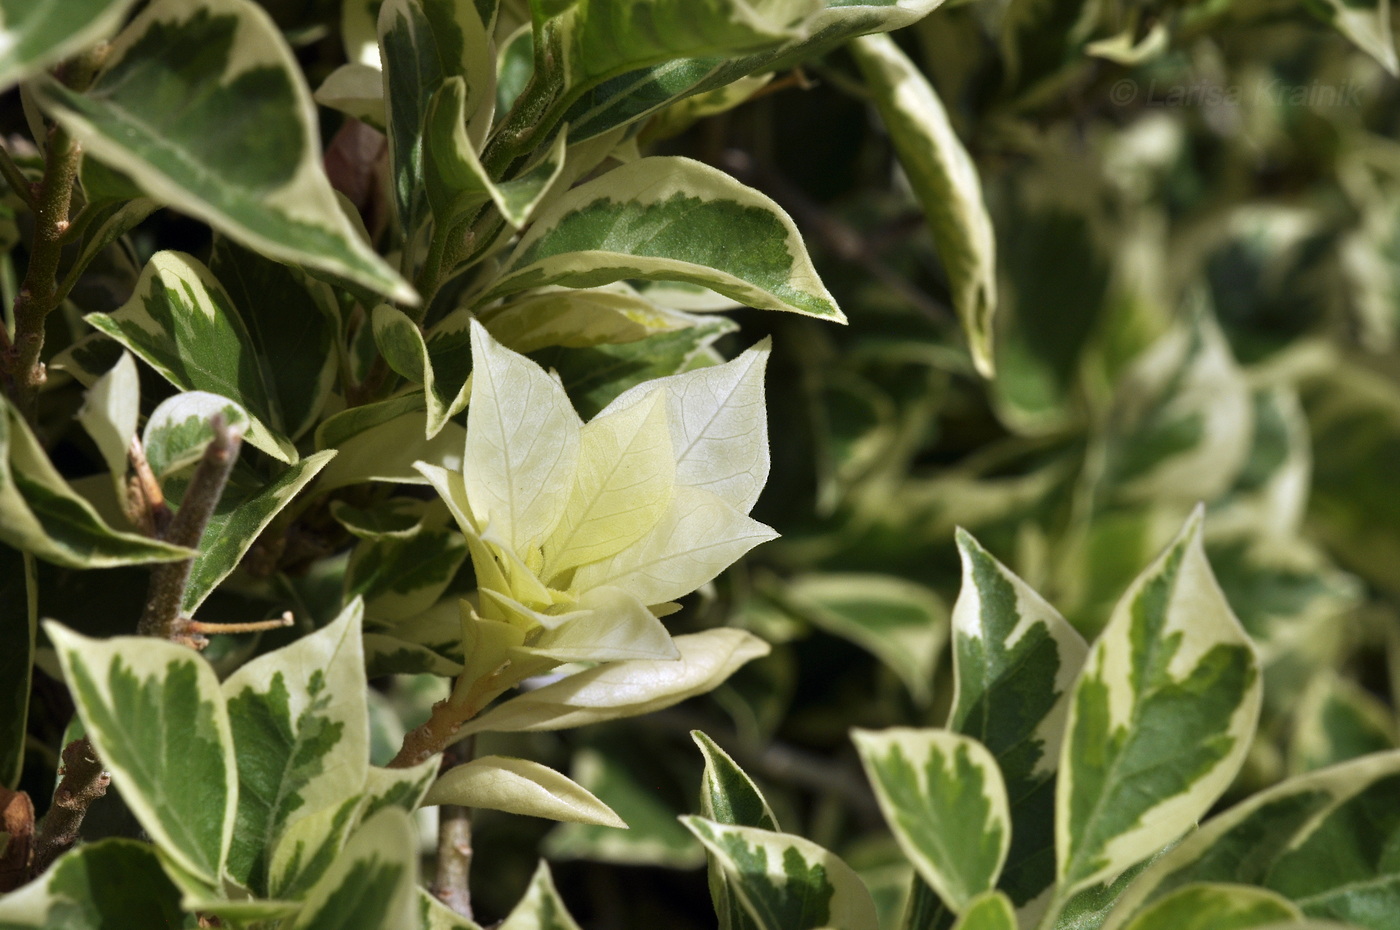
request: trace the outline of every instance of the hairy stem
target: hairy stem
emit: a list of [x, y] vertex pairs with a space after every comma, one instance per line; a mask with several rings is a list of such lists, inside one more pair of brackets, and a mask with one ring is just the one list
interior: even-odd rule
[[89, 805], [105, 794], [110, 778], [104, 770], [100, 759], [85, 736], [68, 744], [62, 752], [63, 776], [55, 792], [52, 806], [36, 827], [34, 842], [33, 875], [41, 874], [60, 855], [73, 846], [79, 836], [79, 831]]
[[[241, 436], [230, 429], [220, 414], [210, 420], [214, 433], [184, 495], [178, 512], [171, 523], [164, 541], [196, 550], [227, 483], [241, 444]], [[157, 565], [153, 571], [145, 610], [138, 626], [138, 633], [174, 640], [181, 635], [178, 625], [182, 603], [193, 565], [193, 558]]]

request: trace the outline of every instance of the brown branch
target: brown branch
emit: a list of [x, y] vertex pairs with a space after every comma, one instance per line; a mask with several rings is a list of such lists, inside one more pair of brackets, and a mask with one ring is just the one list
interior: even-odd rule
[[[468, 919], [473, 919], [469, 882], [470, 869], [473, 857], [471, 812], [469, 808], [457, 805], [441, 805], [439, 811], [439, 835], [432, 893], [449, 908]], [[446, 771], [474, 756], [475, 737], [468, 737], [461, 745], [444, 751], [441, 771]]]
[[84, 737], [67, 744], [62, 753], [62, 778], [55, 792], [52, 806], [37, 826], [34, 843], [33, 875], [40, 875], [60, 855], [73, 846], [78, 839], [81, 825], [89, 805], [105, 794], [110, 778], [88, 740]]
[[35, 825], [35, 815], [32, 801], [25, 791], [13, 791], [0, 784], [0, 828], [8, 837], [0, 848], [0, 894], [14, 890], [29, 881]]
[[[211, 420], [214, 436], [207, 446], [204, 455], [191, 480], [165, 538], [166, 542], [196, 550], [225, 487], [239, 452], [242, 436], [230, 429], [221, 414], [216, 414]], [[177, 623], [180, 619], [183, 599], [193, 565], [193, 558], [160, 564], [153, 569], [146, 607], [138, 627], [138, 633], [166, 639], [178, 639]]]

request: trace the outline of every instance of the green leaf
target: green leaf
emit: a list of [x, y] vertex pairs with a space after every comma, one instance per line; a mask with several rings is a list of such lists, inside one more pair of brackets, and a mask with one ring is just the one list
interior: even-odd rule
[[0, 395], [0, 542], [54, 563], [71, 568], [98, 568], [189, 559], [193, 552], [133, 533], [111, 529], [98, 515], [89, 502], [71, 489], [51, 463], [21, 415]]
[[1016, 930], [1018, 925], [1011, 901], [1006, 895], [998, 891], [992, 891], [981, 894], [969, 901], [966, 909], [953, 926], [953, 930]]
[[1394, 712], [1382, 701], [1355, 683], [1327, 668], [1314, 676], [1298, 702], [1289, 753], [1292, 772], [1303, 772], [1398, 747]]
[[721, 336], [734, 331], [738, 327], [726, 317], [713, 317], [673, 331], [660, 333], [620, 345], [603, 345], [574, 349], [548, 349], [535, 353], [535, 359], [558, 374], [581, 415], [591, 418], [627, 390], [657, 379], [703, 366], [710, 346]]
[[18, 785], [22, 773], [27, 737], [31, 682], [38, 624], [38, 588], [37, 568], [32, 557], [7, 546], [0, 546], [0, 642], [7, 643], [7, 648], [0, 651], [0, 786], [13, 789]]
[[322, 422], [316, 433], [316, 446], [321, 449], [335, 448], [338, 452], [334, 464], [323, 474], [317, 490], [323, 492], [347, 485], [369, 481], [417, 484], [428, 483], [412, 466], [420, 460], [454, 471], [461, 471], [466, 432], [460, 425], [448, 422], [434, 438], [424, 438], [425, 401], [422, 392], [410, 392], [381, 402], [350, 408]]
[[448, 906], [439, 901], [426, 889], [420, 887], [417, 891], [417, 898], [419, 914], [419, 922], [417, 926], [424, 930], [482, 930], [478, 924], [458, 914]]
[[468, 556], [467, 544], [461, 534], [451, 530], [431, 530], [425, 529], [406, 539], [387, 537], [361, 541], [352, 552], [345, 579], [346, 598], [360, 596], [364, 598], [369, 619], [382, 622], [407, 621], [420, 615], [436, 604], [444, 591]]
[[428, 440], [437, 436], [449, 419], [467, 407], [468, 397], [469, 354], [463, 350], [471, 314], [456, 313], [441, 321], [426, 338], [416, 323], [400, 310], [385, 304], [375, 308], [372, 315], [374, 337], [386, 361], [395, 372], [423, 386], [427, 410], [425, 433]]
[[717, 170], [688, 159], [661, 156], [640, 159], [575, 188], [548, 207], [524, 235], [494, 284], [477, 304], [551, 283], [574, 287], [592, 287], [628, 278], [676, 280], [699, 284], [759, 309], [787, 310], [837, 321], [845, 320], [812, 265], [794, 223], [774, 202]]
[[413, 927], [418, 908], [416, 898], [417, 837], [410, 816], [398, 808], [387, 808], [366, 821], [356, 831], [329, 869], [306, 895], [305, 904], [288, 930], [357, 930], [368, 927]]
[[662, 0], [653, 3], [572, 1], [533, 6], [536, 47], [547, 50], [544, 59], [565, 86], [577, 93], [580, 89], [625, 72], [679, 58], [718, 55], [728, 56], [772, 48], [799, 35], [805, 18], [819, 6], [816, 0], [768, 0], [740, 5], [720, 0]]
[[660, 308], [624, 283], [593, 289], [546, 288], [523, 296], [481, 313], [479, 318], [497, 341], [521, 354], [529, 354], [551, 346], [583, 348], [606, 344], [631, 343], [655, 334], [673, 332], [697, 325], [700, 319]]
[[571, 105], [563, 118], [569, 125], [572, 141], [580, 142], [642, 118], [686, 97], [724, 87], [748, 75], [783, 71], [807, 59], [815, 58], [853, 37], [868, 33], [885, 32], [911, 25], [942, 4], [942, 0], [875, 0], [871, 2], [833, 4], [816, 9], [802, 24], [801, 35], [775, 47], [740, 56], [722, 55], [684, 58], [624, 73], [598, 86]]
[[411, 239], [427, 218], [428, 204], [424, 159], [424, 131], [431, 100], [446, 80], [458, 77], [463, 95], [463, 121], [472, 116], [485, 104], [485, 122], [488, 126], [494, 97], [494, 60], [488, 48], [488, 36], [472, 4], [450, 0], [389, 0], [380, 7], [378, 29], [384, 69], [385, 104], [395, 198], [401, 224]]
[[959, 529], [956, 538], [962, 562], [962, 588], [952, 614], [955, 695], [947, 726], [981, 741], [995, 756], [1011, 800], [1014, 829], [1002, 887], [1019, 908], [1026, 905], [1054, 881], [1054, 775], [1058, 762], [1070, 689], [1088, 650], [1082, 638], [1053, 607], [988, 552], [969, 534]]
[[5, 36], [4, 48], [0, 53], [0, 89], [4, 89], [47, 68], [103, 39], [120, 26], [132, 0], [75, 0], [62, 6], [30, 0], [4, 0], [0, 5], [0, 28]]
[[439, 772], [441, 761], [439, 757], [434, 756], [415, 766], [399, 769], [392, 769], [370, 766], [366, 778], [363, 805], [359, 815], [362, 819], [367, 819], [385, 807], [395, 806], [410, 814], [419, 807]]
[[215, 436], [210, 420], [220, 414], [229, 430], [241, 433], [247, 430], [251, 422], [248, 412], [240, 405], [225, 397], [205, 391], [191, 391], [177, 394], [161, 402], [149, 416], [142, 434], [142, 447], [152, 472], [162, 485], [173, 475], [192, 469], [202, 458], [207, 445]]
[[152, 196], [202, 220], [264, 254], [338, 275], [402, 301], [415, 302], [416, 294], [361, 238], [340, 208], [322, 168], [314, 107], [294, 58], [268, 14], [245, 0], [157, 0], [140, 13], [114, 42], [104, 69], [87, 93], [77, 94], [52, 79], [36, 83], [33, 89], [48, 112], [79, 139], [86, 153], [127, 174]]
[[109, 930], [114, 927], [175, 928], [183, 926], [179, 891], [165, 875], [155, 848], [151, 844], [124, 839], [107, 839], [77, 847], [60, 858], [38, 879], [16, 891], [0, 897], [0, 930], [24, 930], [28, 928], [62, 928], [66, 930]]
[[208, 270], [223, 287], [246, 328], [268, 398], [271, 420], [280, 433], [294, 440], [306, 433], [317, 419], [330, 396], [337, 375], [340, 316], [334, 292], [329, 285], [312, 278], [297, 268], [268, 259], [223, 237], [216, 237]]
[[366, 665], [370, 678], [388, 674], [415, 674], [427, 672], [446, 677], [455, 677], [463, 672], [461, 600], [454, 596], [448, 596], [417, 615], [406, 619], [399, 619], [378, 632], [367, 632], [365, 636]]
[[471, 720], [456, 734], [458, 739], [475, 732], [554, 730], [652, 712], [713, 689], [742, 665], [769, 652], [769, 645], [748, 633], [732, 629], [713, 629], [700, 633], [677, 636], [673, 640], [682, 657], [676, 660], [654, 659], [611, 662], [578, 672], [561, 680], [510, 699]]
[[1250, 390], [1217, 323], [1202, 312], [1158, 341], [1135, 362], [1115, 391], [1116, 402], [1106, 440], [1107, 478], [1119, 497], [1135, 501], [1150, 500], [1159, 505], [1172, 501], [1188, 505], [1219, 496], [1233, 485], [1248, 459], [1253, 407]]
[[1224, 792], [1244, 759], [1258, 718], [1262, 689], [1254, 648], [1230, 610], [1211, 573], [1201, 542], [1202, 515], [1199, 508], [1162, 556], [1139, 576], [1119, 603], [1105, 631], [1091, 649], [1072, 695], [1057, 789], [1056, 842], [1061, 901], [1072, 891], [1110, 878], [1164, 846], [1189, 827]]
[[1138, 907], [1197, 882], [1223, 882], [1262, 886], [1296, 904], [1309, 917], [1343, 921], [1374, 928], [1392, 927], [1400, 908], [1400, 866], [1392, 853], [1400, 839], [1400, 813], [1393, 802], [1400, 785], [1400, 752], [1391, 751], [1366, 757], [1290, 779], [1254, 795], [1211, 820], [1163, 856], [1128, 889], [1106, 930], [1117, 930]]
[[1283, 897], [1267, 890], [1248, 886], [1219, 883], [1199, 883], [1182, 887], [1158, 900], [1140, 913], [1128, 924], [1125, 930], [1244, 930], [1302, 918], [1302, 913]]
[[993, 376], [993, 317], [996, 307], [995, 238], [974, 163], [953, 130], [944, 107], [931, 84], [888, 35], [860, 37], [849, 46], [863, 74], [899, 160], [929, 224], [949, 282], [953, 302], [963, 326], [977, 370], [986, 377]]
[[255, 343], [238, 308], [210, 271], [190, 255], [166, 251], [154, 255], [144, 269], [131, 298], [113, 314], [95, 313], [85, 316], [86, 321], [136, 354], [182, 391], [205, 391], [229, 398], [247, 410], [251, 418], [247, 442], [283, 462], [296, 462], [297, 452], [282, 428], [282, 420], [268, 372], [262, 366], [259, 344]]
[[826, 927], [839, 927], [845, 930], [876, 930], [877, 920], [873, 901], [856, 873], [836, 856], [805, 838], [748, 827], [721, 825], [700, 817], [685, 816], [680, 821], [695, 834], [720, 864], [731, 889], [760, 930], [813, 930]]
[[494, 755], [478, 758], [448, 770], [433, 784], [423, 802], [425, 806], [448, 804], [490, 809], [566, 822], [574, 822], [626, 829], [628, 825], [605, 804], [584, 788], [562, 774], [530, 760]]
[[947, 731], [894, 728], [878, 732], [854, 730], [852, 736], [885, 817], [898, 842], [919, 873], [956, 914], [965, 911], [973, 898], [994, 888], [1009, 848], [1011, 825], [1006, 789], [993, 755], [978, 741]]
[[636, 751], [654, 744], [633, 742], [584, 747], [573, 754], [570, 777], [604, 803], [626, 823], [627, 829], [580, 823], [562, 823], [547, 835], [541, 852], [553, 862], [576, 859], [623, 865], [656, 866], [675, 869], [693, 869], [705, 861], [705, 853], [697, 840], [675, 819], [682, 812], [656, 785], [657, 770], [641, 770]]
[[934, 671], [948, 634], [948, 609], [933, 590], [894, 576], [875, 574], [834, 573], [797, 576], [784, 584], [781, 597], [785, 605], [826, 632], [848, 639], [873, 653], [899, 676], [917, 703], [925, 706], [931, 700]]
[[334, 449], [304, 457], [267, 484], [250, 488], [227, 486], [206, 528], [199, 555], [195, 559], [182, 602], [182, 611], [192, 615], [218, 584], [236, 568], [262, 532], [293, 498], [311, 483], [336, 456]]
[[522, 899], [497, 930], [581, 930], [570, 914], [555, 889], [547, 862], [541, 860]]
[[51, 621], [44, 628], [57, 649], [62, 668], [87, 733], [136, 819], [178, 866], [209, 886], [218, 888], [233, 832], [238, 794], [233, 737], [217, 678], [209, 663], [186, 647], [149, 638], [117, 637], [105, 640], [88, 639]]
[[368, 766], [368, 726], [361, 631], [362, 605], [356, 600], [332, 624], [283, 648], [258, 657], [235, 672], [222, 686], [232, 727], [239, 779], [237, 818], [227, 867], [230, 878], [265, 895], [270, 861], [276, 841], [295, 819], [331, 806], [362, 790]]

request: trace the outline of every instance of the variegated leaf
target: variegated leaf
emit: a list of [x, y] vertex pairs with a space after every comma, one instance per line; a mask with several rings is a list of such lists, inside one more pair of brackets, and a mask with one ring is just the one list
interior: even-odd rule
[[1377, 697], [1354, 682], [1329, 669], [1318, 673], [1304, 691], [1297, 704], [1291, 742], [1288, 748], [1291, 771], [1297, 773], [1320, 768], [1369, 754], [1397, 748], [1397, 731], [1394, 711]]
[[604, 344], [581, 348], [547, 348], [534, 354], [535, 361], [558, 374], [581, 416], [592, 418], [625, 391], [657, 379], [717, 364], [721, 360], [710, 347], [718, 338], [738, 328], [728, 317], [711, 317], [696, 321], [691, 325], [621, 344]]
[[251, 422], [248, 412], [240, 405], [225, 397], [205, 391], [190, 391], [177, 394], [161, 402], [149, 416], [142, 433], [142, 447], [153, 474], [163, 485], [171, 476], [193, 468], [201, 459], [207, 446], [215, 436], [211, 421], [215, 415], [222, 415], [226, 428], [241, 435], [246, 432]]
[[199, 554], [195, 559], [182, 602], [182, 611], [192, 615], [218, 584], [236, 568], [263, 531], [279, 513], [333, 461], [337, 454], [333, 449], [303, 457], [265, 485], [246, 486], [230, 484], [226, 489], [206, 527]]
[[524, 235], [493, 286], [477, 300], [479, 305], [526, 289], [552, 284], [586, 288], [630, 278], [678, 280], [700, 284], [759, 309], [787, 310], [843, 322], [844, 318], [813, 267], [794, 223], [773, 201], [717, 170], [688, 159], [660, 156], [640, 159], [575, 188], [544, 211]]
[[1174, 501], [1189, 506], [1200, 500], [1211, 500], [1232, 487], [1248, 457], [1253, 406], [1250, 390], [1218, 325], [1203, 310], [1188, 323], [1165, 335], [1136, 361], [1116, 391], [1117, 405], [1112, 414], [1106, 449], [1108, 480], [1117, 496], [1136, 501], [1149, 499], [1158, 504]]
[[858, 38], [850, 46], [916, 197], [922, 206], [949, 281], [953, 303], [961, 321], [977, 371], [989, 378], [993, 372], [993, 317], [996, 307], [995, 239], [975, 165], [952, 128], [945, 109], [929, 81], [887, 35]]
[[129, 353], [123, 352], [119, 362], [89, 389], [83, 406], [76, 416], [94, 441], [115, 482], [119, 498], [124, 498], [128, 455], [132, 440], [136, 437], [140, 410], [139, 374]]
[[137, 820], [178, 867], [210, 887], [219, 887], [233, 832], [238, 795], [233, 736], [215, 672], [204, 659], [183, 646], [148, 638], [120, 637], [104, 640], [88, 639], [51, 621], [44, 628], [57, 649], [62, 668], [88, 736]]
[[303, 907], [288, 930], [356, 930], [367, 927], [413, 927], [417, 912], [417, 838], [410, 815], [397, 808], [387, 808], [366, 821], [359, 827], [322, 878], [308, 891]]
[[1011, 900], [999, 890], [984, 893], [969, 901], [966, 909], [953, 926], [953, 930], [1017, 930], [1018, 925]]
[[0, 5], [0, 29], [5, 37], [0, 52], [0, 89], [4, 89], [97, 42], [119, 27], [132, 0], [76, 0], [61, 7], [52, 4], [28, 2], [24, 0], [4, 0]]
[[779, 830], [777, 819], [758, 787], [724, 750], [702, 731], [692, 729], [691, 736], [705, 758], [700, 797], [700, 814], [707, 819], [723, 824], [754, 827], [774, 831]]
[[190, 256], [179, 252], [159, 252], [148, 262], [131, 298], [113, 314], [93, 313], [84, 318], [94, 327], [124, 345], [182, 391], [206, 391], [229, 398], [247, 410], [251, 418], [246, 441], [283, 462], [296, 462], [297, 452], [282, 428], [282, 420], [268, 372], [263, 369], [258, 348], [232, 299], [206, 267]]
[[391, 674], [415, 674], [427, 672], [446, 677], [455, 677], [463, 672], [463, 650], [460, 598], [448, 596], [415, 616], [394, 621], [365, 634], [366, 667], [370, 678]]
[[413, 237], [427, 218], [428, 201], [424, 169], [424, 130], [431, 99], [447, 79], [461, 78], [464, 118], [473, 115], [477, 109], [494, 101], [494, 60], [485, 30], [472, 4], [446, 0], [388, 0], [379, 9], [378, 29], [384, 75], [386, 113], [394, 190], [400, 221], [408, 236]]
[[56, 861], [43, 875], [22, 888], [0, 898], [0, 927], [4, 930], [48, 930], [61, 927], [65, 930], [105, 930], [112, 927], [182, 927], [184, 918], [180, 906], [180, 892], [162, 870], [160, 858], [152, 844], [125, 839], [106, 839], [77, 847]]
[[337, 343], [340, 337], [340, 313], [332, 288], [294, 267], [271, 260], [224, 237], [216, 237], [208, 270], [224, 289], [247, 329], [267, 391], [272, 419], [280, 433], [295, 441], [307, 432], [316, 421], [332, 392], [338, 369]]
[[749, 54], [682, 58], [626, 73], [603, 83], [571, 106], [564, 116], [574, 142], [588, 139], [632, 122], [691, 95], [718, 89], [749, 75], [782, 71], [802, 61], [816, 57], [857, 35], [898, 29], [913, 23], [941, 5], [942, 0], [871, 0], [861, 3], [823, 5], [803, 20], [801, 34], [791, 41]]
[[1326, 0], [1309, 10], [1330, 21], [1336, 29], [1379, 62], [1392, 76], [1400, 74], [1400, 64], [1391, 27], [1391, 13], [1389, 0], [1368, 0], [1364, 2], [1349, 3], [1342, 0]]
[[529, 354], [548, 347], [584, 348], [605, 344], [629, 343], [657, 333], [672, 332], [694, 326], [700, 321], [692, 317], [656, 306], [627, 285], [617, 285], [592, 289], [547, 288], [521, 297], [481, 313], [479, 318], [497, 341], [519, 353]]
[[268, 894], [273, 899], [301, 899], [326, 873], [339, 856], [351, 832], [357, 824], [365, 800], [359, 793], [342, 800], [334, 806], [320, 809], [295, 820], [285, 829], [272, 852], [268, 877]]
[[314, 107], [294, 58], [268, 14], [246, 0], [159, 0], [145, 8], [114, 42], [103, 71], [86, 94], [77, 94], [52, 79], [36, 83], [34, 90], [47, 110], [78, 137], [88, 154], [127, 174], [153, 196], [199, 218], [262, 253], [344, 277], [399, 300], [414, 302], [416, 294], [362, 239], [342, 212], [321, 166]]
[[859, 877], [841, 859], [803, 837], [746, 827], [723, 825], [700, 817], [686, 816], [680, 821], [697, 836], [719, 863], [731, 890], [760, 930], [811, 930], [837, 926], [846, 930], [877, 930], [875, 906]]
[[497, 930], [581, 930], [569, 913], [555, 887], [547, 863], [541, 859], [524, 896]]
[[381, 622], [408, 621], [422, 614], [436, 603], [468, 556], [467, 545], [461, 534], [451, 530], [433, 530], [425, 529], [406, 539], [383, 537], [361, 541], [353, 550], [345, 578], [345, 595], [347, 599], [357, 596], [364, 597], [368, 618]]
[[236, 671], [222, 686], [232, 726], [239, 778], [237, 821], [227, 867], [231, 878], [261, 894], [266, 892], [270, 857], [277, 839], [295, 819], [332, 805], [362, 789], [368, 767], [368, 726], [361, 631], [362, 605], [357, 599], [330, 625], [281, 649], [260, 656]]
[[493, 755], [478, 758], [448, 770], [433, 784], [423, 802], [425, 806], [448, 804], [490, 809], [560, 821], [593, 824], [624, 829], [628, 825], [605, 804], [583, 787], [562, 774], [530, 760]]
[[748, 633], [732, 629], [713, 629], [700, 633], [677, 636], [673, 640], [682, 657], [676, 660], [631, 660], [608, 663], [576, 673], [554, 683], [518, 696], [489, 710], [464, 725], [457, 735], [459, 739], [474, 732], [554, 730], [652, 712], [713, 689], [742, 665], [769, 652], [768, 644]]
[[1244, 930], [1303, 918], [1302, 912], [1285, 898], [1273, 892], [1251, 886], [1220, 883], [1197, 883], [1184, 886], [1158, 900], [1138, 914], [1124, 930]]
[[313, 94], [315, 102], [363, 122], [381, 132], [385, 132], [387, 121], [382, 73], [379, 68], [352, 61], [331, 72]]
[[372, 320], [375, 339], [385, 360], [395, 372], [424, 387], [424, 397], [427, 407], [425, 434], [428, 439], [437, 436], [450, 418], [466, 408], [468, 400], [468, 377], [470, 373], [470, 356], [464, 344], [468, 341], [467, 328], [472, 316], [468, 314], [454, 314], [443, 320], [425, 337], [416, 323], [400, 310], [388, 305], [380, 305], [373, 310]]
[[23, 418], [5, 398], [0, 395], [0, 542], [53, 563], [73, 568], [98, 568], [188, 559], [193, 552], [130, 532], [114, 530], [98, 516], [91, 504], [72, 489], [54, 467]]
[[1210, 820], [1163, 856], [1131, 886], [1104, 930], [1118, 930], [1141, 905], [1200, 882], [1226, 882], [1263, 887], [1288, 899], [1311, 918], [1345, 921], [1369, 927], [1390, 927], [1400, 909], [1400, 866], [1389, 852], [1400, 840], [1400, 814], [1393, 802], [1400, 785], [1400, 752], [1393, 751], [1369, 756], [1286, 780], [1259, 793]]
[[483, 930], [475, 922], [459, 914], [441, 902], [426, 889], [420, 887], [417, 891], [417, 898], [419, 921], [417, 926], [422, 930]]
[[339, 451], [334, 463], [323, 475], [317, 489], [324, 491], [351, 484], [369, 481], [417, 484], [428, 483], [413, 467], [419, 461], [461, 472], [466, 431], [458, 424], [449, 422], [431, 439], [425, 438], [424, 420], [426, 409], [422, 393], [414, 392], [400, 395], [384, 401], [348, 409], [322, 422], [316, 433], [316, 446], [322, 449], [334, 448]]
[[833, 573], [801, 575], [787, 581], [781, 589], [782, 602], [799, 616], [833, 635], [843, 637], [870, 651], [895, 672], [917, 702], [924, 706], [931, 700], [934, 670], [948, 636], [948, 608], [935, 592], [911, 581], [884, 574]]
[[0, 652], [0, 786], [13, 789], [17, 786], [23, 771], [28, 725], [32, 675], [39, 619], [37, 566], [33, 558], [7, 546], [0, 545], [0, 640], [8, 644], [8, 648]]
[[1169, 547], [1128, 589], [1099, 640], [1092, 647], [1071, 698], [1057, 786], [1056, 845], [1061, 902], [1074, 890], [1111, 878], [1163, 846], [1185, 830], [1221, 795], [1239, 769], [1255, 730], [1262, 694], [1257, 658], [1212, 575], [1201, 544], [1202, 514], [1199, 508]]
[[626, 829], [580, 823], [563, 823], [554, 828], [545, 839], [541, 852], [552, 861], [583, 860], [621, 865], [638, 865], [690, 870], [705, 862], [705, 854], [697, 839], [676, 820], [682, 812], [656, 783], [661, 770], [649, 767], [641, 757], [661, 747], [649, 738], [610, 744], [605, 736], [602, 744], [578, 749], [571, 760], [570, 777], [607, 805], [628, 825]]
[[956, 914], [965, 911], [973, 898], [993, 889], [1005, 861], [1011, 837], [1011, 823], [1006, 788], [993, 755], [977, 740], [948, 731], [895, 728], [877, 732], [856, 730], [851, 733], [884, 815], [900, 845], [919, 873]]
[[962, 562], [962, 587], [952, 615], [955, 689], [948, 727], [981, 741], [996, 758], [1010, 796], [1015, 827], [1001, 887], [1020, 908], [1054, 883], [1055, 769], [1058, 763], [1070, 689], [1088, 650], [1082, 638], [1053, 607], [988, 552], [971, 535], [960, 529], [955, 536]]
[[[720, 824], [752, 827], [776, 832], [780, 829], [776, 818], [763, 795], [751, 779], [723, 750], [701, 731], [692, 729], [691, 736], [705, 757], [700, 796], [700, 816]], [[721, 930], [752, 930], [755, 924], [730, 887], [718, 862], [708, 856], [709, 860], [708, 881], [714, 910], [719, 917]]]
[[367, 819], [385, 807], [394, 806], [411, 813], [421, 806], [428, 790], [438, 776], [441, 762], [439, 757], [435, 756], [413, 767], [391, 769], [372, 766], [368, 769], [362, 807], [358, 816], [362, 819]]

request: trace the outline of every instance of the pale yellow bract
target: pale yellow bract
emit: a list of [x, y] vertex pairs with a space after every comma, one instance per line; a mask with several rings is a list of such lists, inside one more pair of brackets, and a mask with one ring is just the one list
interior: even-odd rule
[[579, 419], [560, 383], [531, 360], [502, 346], [476, 321], [471, 322], [473, 374], [462, 475], [419, 463], [419, 469], [445, 498], [468, 542], [480, 592], [475, 603], [463, 602], [467, 667], [458, 687], [510, 665], [508, 678], [514, 682], [562, 663], [677, 658], [681, 655], [657, 617], [673, 610], [672, 602], [705, 584], [750, 549], [778, 534], [747, 515], [767, 479], [769, 461], [762, 378], [769, 350], [765, 341], [728, 363], [646, 382], [624, 393], [586, 424]]

